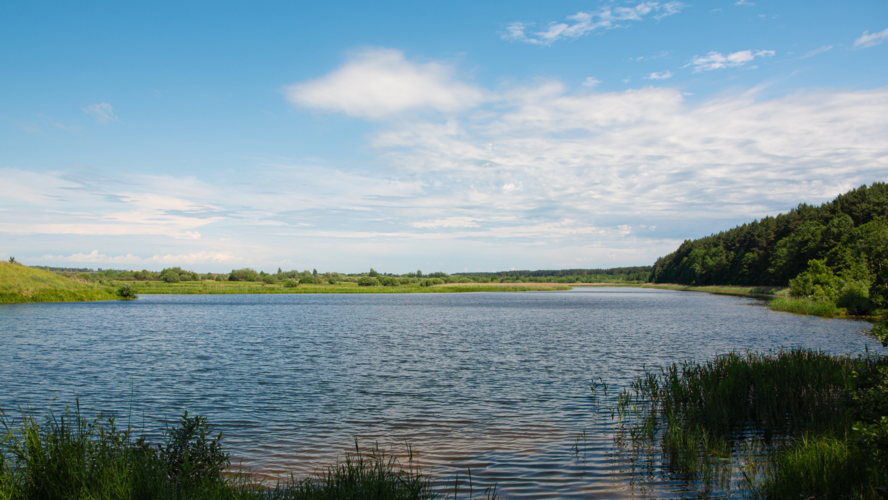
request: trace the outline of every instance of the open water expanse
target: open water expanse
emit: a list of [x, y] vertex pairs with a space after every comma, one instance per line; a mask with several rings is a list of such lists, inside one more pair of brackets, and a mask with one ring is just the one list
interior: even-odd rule
[[772, 312], [759, 300], [707, 294], [631, 288], [580, 288], [567, 292], [359, 295], [149, 295], [132, 302], [0, 305], [0, 407], [13, 416], [19, 407], [41, 412], [79, 401], [88, 417], [101, 410], [118, 414], [118, 421], [154, 432], [186, 411], [207, 416], [236, 462], [271, 476], [291, 472], [300, 478], [353, 449], [355, 437], [367, 448], [375, 442], [401, 451], [407, 441], [426, 470], [444, 481], [471, 467], [475, 489], [496, 483], [502, 498], [619, 498], [633, 495], [663, 497], [690, 495], [685, 486], [664, 476], [645, 477], [632, 473], [629, 463], [612, 454], [610, 428], [593, 401], [589, 381], [602, 376], [614, 392], [646, 368], [689, 359], [704, 360], [733, 351], [806, 347], [836, 353], [858, 353], [881, 347], [867, 334], [869, 323], [808, 317]]

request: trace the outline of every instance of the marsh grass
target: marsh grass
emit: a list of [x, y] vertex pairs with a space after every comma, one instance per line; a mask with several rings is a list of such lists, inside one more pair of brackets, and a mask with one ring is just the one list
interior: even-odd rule
[[[18, 424], [1, 412], [2, 432], [0, 439], [0, 500], [109, 499], [164, 499], [256, 500], [363, 499], [396, 500], [450, 498], [434, 488], [429, 477], [412, 463], [412, 454], [408, 447], [408, 464], [403, 466], [394, 454], [388, 454], [377, 446], [365, 454], [355, 442], [355, 452], [313, 477], [290, 480], [271, 485], [255, 480], [249, 472], [231, 469], [229, 457], [222, 447], [222, 434], [211, 434], [206, 418], [183, 415], [178, 426], [166, 429], [160, 443], [151, 443], [144, 437], [136, 438], [132, 428], [120, 429], [114, 419], [100, 416], [90, 421], [81, 418], [79, 411], [66, 410], [59, 416], [51, 415], [41, 424], [25, 413]], [[495, 488], [483, 491], [485, 499], [496, 498]], [[460, 482], [456, 479], [453, 498], [458, 498]]]
[[769, 302], [769, 307], [774, 310], [787, 312], [825, 317], [845, 316], [845, 310], [837, 307], [835, 303], [830, 301], [820, 301], [804, 298], [778, 298]]
[[617, 396], [610, 407], [615, 421], [615, 439], [618, 447], [653, 474], [659, 469], [671, 478], [694, 484], [702, 491], [737, 490], [748, 496], [767, 498], [798, 498], [799, 493], [829, 497], [834, 491], [856, 491], [854, 498], [874, 498], [874, 487], [886, 477], [868, 455], [851, 436], [853, 421], [848, 409], [848, 392], [854, 383], [856, 370], [873, 370], [880, 358], [852, 358], [805, 350], [790, 350], [774, 354], [734, 353], [703, 363], [691, 362], [674, 363], [657, 371], [647, 371]]
[[91, 283], [87, 283], [68, 278], [48, 271], [32, 268], [20, 264], [0, 261], [0, 304], [32, 303], [41, 302], [74, 302], [116, 300], [127, 298], [118, 295], [115, 288]]

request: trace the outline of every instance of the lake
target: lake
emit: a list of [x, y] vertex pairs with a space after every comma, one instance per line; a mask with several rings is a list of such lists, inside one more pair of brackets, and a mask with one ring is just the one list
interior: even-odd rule
[[495, 483], [504, 498], [619, 498], [636, 495], [679, 498], [689, 487], [661, 475], [642, 477], [612, 450], [609, 428], [593, 401], [589, 382], [601, 376], [614, 390], [623, 387], [645, 367], [658, 367], [677, 360], [703, 360], [734, 351], [806, 347], [836, 353], [861, 353], [882, 348], [866, 334], [869, 323], [799, 316], [770, 311], [760, 300], [720, 295], [633, 288], [578, 288], [568, 292], [360, 295], [151, 295], [130, 302], [0, 305], [0, 407], [13, 416], [19, 406], [40, 413], [79, 401], [86, 416], [103, 411], [116, 413], [119, 421], [154, 433], [186, 411], [207, 416], [236, 462], [270, 477], [289, 472], [302, 477], [354, 449], [354, 438], [367, 449], [377, 442], [400, 453], [408, 442], [426, 471], [445, 481], [471, 468], [475, 489]]

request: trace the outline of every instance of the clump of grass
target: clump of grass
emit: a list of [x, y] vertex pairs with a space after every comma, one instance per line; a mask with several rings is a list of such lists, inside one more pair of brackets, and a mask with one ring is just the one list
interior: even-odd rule
[[774, 454], [772, 461], [767, 465], [763, 481], [752, 490], [761, 498], [825, 498], [872, 499], [881, 498], [875, 488], [888, 483], [888, 475], [883, 468], [874, 466], [869, 450], [858, 445], [854, 437], [847, 434], [836, 436], [830, 433], [805, 434], [792, 441], [790, 445]]
[[[110, 499], [133, 500], [186, 500], [190, 499], [227, 500], [333, 500], [338, 499], [421, 500], [447, 497], [432, 487], [431, 480], [412, 464], [412, 453], [408, 453], [410, 463], [403, 467], [394, 455], [388, 455], [377, 446], [368, 454], [363, 454], [355, 442], [355, 452], [316, 476], [299, 480], [293, 479], [271, 486], [254, 480], [248, 472], [230, 470], [229, 456], [221, 446], [222, 434], [213, 435], [205, 418], [183, 415], [178, 426], [165, 430], [161, 443], [151, 443], [145, 437], [135, 438], [131, 428], [119, 429], [114, 418], [98, 417], [90, 422], [81, 418], [79, 412], [66, 409], [60, 417], [50, 416], [42, 425], [23, 413], [21, 425], [17, 425], [0, 411], [3, 433], [0, 437], [0, 500]], [[485, 491], [486, 499], [496, 498], [494, 489]]]
[[769, 302], [770, 309], [800, 314], [812, 315], [824, 317], [832, 317], [844, 315], [844, 310], [836, 306], [836, 304], [830, 301], [821, 301], [804, 298], [778, 298]]
[[[642, 462], [656, 466], [660, 463], [667, 474], [685, 481], [695, 481], [703, 488], [730, 488], [732, 479], [745, 472], [744, 468], [765, 456], [771, 456], [792, 443], [792, 438], [807, 432], [830, 432], [841, 434], [849, 432], [853, 423], [846, 409], [847, 391], [860, 365], [873, 362], [806, 350], [791, 350], [770, 355], [749, 353], [742, 355], [733, 353], [704, 363], [692, 362], [674, 363], [656, 372], [647, 372], [632, 383], [630, 388], [618, 394], [613, 410], [617, 420], [617, 442], [622, 447], [631, 446], [633, 453], [647, 456]], [[761, 476], [753, 472], [747, 476], [754, 479]], [[745, 488], [754, 488], [751, 481]]]

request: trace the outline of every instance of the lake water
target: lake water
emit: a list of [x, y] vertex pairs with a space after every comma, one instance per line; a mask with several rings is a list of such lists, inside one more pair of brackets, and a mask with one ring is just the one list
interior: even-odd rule
[[122, 422], [155, 431], [186, 411], [207, 416], [215, 429], [222, 430], [233, 460], [271, 477], [285, 472], [305, 476], [353, 449], [355, 437], [364, 446], [393, 446], [397, 452], [408, 441], [425, 470], [443, 481], [471, 468], [475, 489], [495, 483], [504, 498], [617, 498], [633, 496], [681, 497], [688, 488], [661, 476], [638, 477], [623, 460], [611, 454], [611, 438], [592, 400], [589, 381], [600, 376], [615, 388], [622, 388], [645, 367], [657, 367], [677, 360], [704, 360], [733, 351], [806, 347], [840, 354], [882, 349], [866, 333], [869, 323], [808, 317], [772, 312], [755, 299], [661, 290], [622, 288], [581, 288], [566, 292], [385, 295], [148, 295], [131, 302], [0, 306], [0, 407], [13, 415], [19, 406], [41, 412], [79, 401], [86, 415], [114, 411]]

